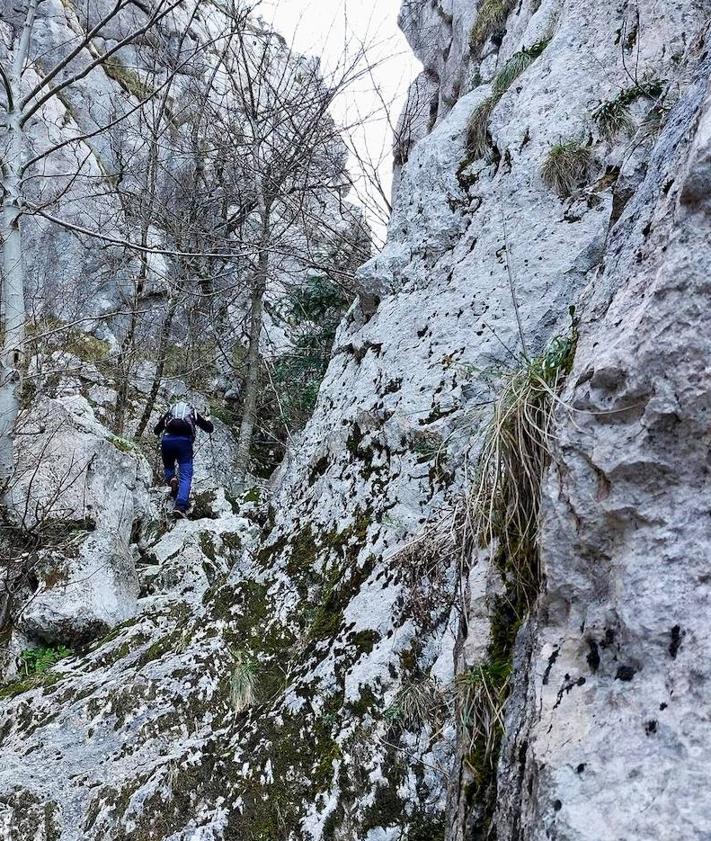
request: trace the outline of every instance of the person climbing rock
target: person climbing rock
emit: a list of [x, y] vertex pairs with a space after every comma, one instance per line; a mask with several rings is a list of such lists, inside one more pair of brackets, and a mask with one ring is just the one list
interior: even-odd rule
[[[188, 402], [180, 401], [172, 406], [160, 419], [154, 429], [156, 435], [162, 435], [161, 448], [165, 479], [175, 500], [174, 513], [176, 517], [186, 518], [193, 473], [193, 445], [198, 427], [210, 435], [214, 430], [214, 425], [209, 418], [204, 418]], [[176, 461], [178, 466], [176, 477]]]

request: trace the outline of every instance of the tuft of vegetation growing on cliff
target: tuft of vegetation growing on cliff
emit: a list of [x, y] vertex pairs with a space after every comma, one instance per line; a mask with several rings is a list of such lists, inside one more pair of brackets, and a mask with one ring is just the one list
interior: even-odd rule
[[524, 361], [521, 367], [508, 373], [495, 404], [492, 419], [486, 431], [478, 465], [477, 476], [469, 501], [468, 527], [473, 545], [484, 547], [497, 544], [501, 568], [515, 603], [528, 607], [537, 593], [540, 574], [538, 566], [537, 539], [541, 480], [550, 458], [551, 429], [560, 386], [571, 367], [577, 339], [576, 327], [570, 335], [554, 337], [542, 355]]
[[525, 47], [513, 55], [494, 79], [492, 85], [492, 93], [473, 112], [468, 123], [467, 140], [467, 151], [472, 159], [483, 157], [486, 153], [490, 145], [489, 132], [489, 124], [492, 112], [502, 97], [515, 81], [543, 52], [551, 39], [545, 39], [536, 43], [529, 48]]
[[551, 147], [541, 167], [541, 175], [544, 182], [551, 189], [561, 198], [567, 198], [587, 180], [592, 160], [592, 154], [590, 148], [579, 140], [575, 139], [568, 139]]
[[537, 42], [530, 47], [525, 47], [516, 53], [508, 60], [503, 68], [496, 76], [493, 83], [493, 94], [500, 97], [509, 89], [516, 79], [526, 71], [530, 66], [544, 51], [550, 42], [550, 37]]
[[657, 79], [647, 81], [636, 84], [631, 87], [621, 91], [619, 95], [613, 99], [602, 102], [593, 112], [592, 117], [602, 138], [611, 141], [619, 134], [632, 134], [636, 126], [628, 107], [641, 98], [657, 100], [663, 92], [664, 86], [662, 81]]
[[489, 38], [501, 40], [505, 31], [505, 26], [508, 16], [516, 4], [516, 0], [482, 0], [475, 22], [470, 35], [470, 47], [473, 52], [478, 52]]
[[66, 657], [71, 656], [73, 652], [64, 646], [42, 646], [22, 651], [19, 658], [21, 676], [15, 681], [0, 688], [0, 699], [13, 696], [37, 687], [54, 683], [59, 679], [58, 675], [52, 671], [52, 667]]
[[486, 836], [496, 800], [496, 766], [504, 727], [504, 707], [509, 695], [514, 643], [518, 630], [538, 595], [541, 577], [538, 541], [541, 483], [550, 462], [553, 418], [563, 380], [571, 370], [577, 342], [577, 323], [572, 307], [573, 327], [568, 335], [554, 337], [540, 356], [523, 359], [520, 366], [506, 374], [495, 405], [492, 418], [485, 432], [476, 475], [467, 503], [463, 537], [467, 557], [477, 550], [492, 552], [491, 559], [501, 575], [504, 593], [493, 598], [491, 608], [491, 635], [486, 660], [458, 677], [459, 726], [464, 735], [465, 752], [463, 761], [471, 776], [467, 797], [478, 804], [476, 811], [482, 837]]

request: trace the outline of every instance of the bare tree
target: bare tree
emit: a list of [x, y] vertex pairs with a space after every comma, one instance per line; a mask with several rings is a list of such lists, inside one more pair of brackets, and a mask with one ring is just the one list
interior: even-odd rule
[[308, 245], [294, 246], [304, 235], [303, 223], [310, 200], [321, 192], [347, 186], [342, 178], [347, 154], [329, 110], [336, 96], [365, 72], [365, 51], [360, 51], [324, 82], [317, 62], [293, 56], [276, 34], [264, 32], [246, 37], [243, 31], [236, 32], [225, 57], [228, 91], [214, 118], [220, 135], [215, 139], [232, 161], [231, 177], [243, 184], [239, 234], [243, 242], [253, 242], [254, 257], [247, 260], [248, 289], [247, 342], [242, 393], [242, 413], [235, 470], [238, 484], [244, 484], [248, 472], [251, 448], [257, 416], [263, 364], [261, 345], [264, 322], [264, 304], [269, 281], [283, 269], [285, 261], [294, 261], [308, 252]]
[[[0, 62], [0, 103], [4, 136], [1, 152], [0, 183], [2, 190], [2, 219], [1, 223], [3, 280], [2, 299], [2, 349], [0, 353], [0, 481], [12, 474], [14, 454], [11, 435], [19, 412], [21, 375], [25, 346], [25, 293], [26, 287], [21, 219], [34, 209], [27, 193], [30, 170], [68, 141], [46, 149], [29, 159], [28, 129], [32, 118], [51, 100], [74, 86], [97, 68], [106, 65], [114, 54], [158, 26], [163, 19], [187, 0], [156, 0], [150, 8], [137, 0], [116, 0], [108, 11], [67, 47], [65, 55], [48, 70], [42, 71], [34, 59], [37, 14], [43, 0], [25, 0], [24, 7], [12, 10], [19, 19], [7, 21], [11, 33], [6, 64]], [[93, 43], [117, 17], [128, 10], [132, 13], [133, 26], [104, 53], [97, 50]], [[94, 136], [108, 129], [115, 120], [98, 126], [84, 137]], [[37, 81], [26, 83], [30, 66], [40, 76]], [[90, 61], [80, 60], [87, 48], [93, 48]], [[158, 91], [147, 92], [146, 99], [152, 98]], [[71, 142], [77, 143], [83, 137], [74, 137]]]

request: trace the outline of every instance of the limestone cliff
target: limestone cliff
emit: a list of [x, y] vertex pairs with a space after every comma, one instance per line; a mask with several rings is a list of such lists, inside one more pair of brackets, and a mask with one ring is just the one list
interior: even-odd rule
[[[691, 0], [606, 3], [601, 0], [405, 0], [401, 22], [425, 66], [430, 118], [412, 137], [402, 168], [386, 247], [359, 273], [365, 294], [342, 323], [312, 419], [278, 471], [265, 504], [229, 497], [214, 480], [202, 516], [166, 532], [149, 499], [141, 454], [124, 453], [136, 525], [126, 563], [138, 596], [134, 615], [36, 681], [19, 680], [4, 689], [0, 722], [0, 825], [9, 839], [204, 839], [394, 841], [437, 839], [706, 839], [711, 821], [704, 789], [710, 770], [705, 697], [709, 581], [705, 570], [709, 393], [707, 318], [711, 160], [711, 64], [706, 3]], [[541, 396], [553, 409], [552, 427], [536, 439], [545, 467], [527, 559], [533, 575], [521, 583], [507, 508], [493, 510], [490, 531], [473, 529], [482, 464], [504, 388], [522, 371], [535, 384], [554, 367], [553, 386]], [[106, 464], [106, 435], [77, 396], [62, 399], [68, 421], [93, 437]]]

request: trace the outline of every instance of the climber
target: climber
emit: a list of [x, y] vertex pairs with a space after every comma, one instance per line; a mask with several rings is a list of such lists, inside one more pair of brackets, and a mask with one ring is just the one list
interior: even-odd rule
[[[188, 402], [180, 401], [172, 406], [160, 419], [154, 429], [156, 435], [163, 433], [161, 441], [161, 449], [165, 478], [175, 503], [173, 516], [185, 518], [187, 513], [193, 470], [193, 445], [197, 427], [210, 434], [214, 431], [214, 425], [209, 418], [203, 418]], [[178, 465], [178, 474], [176, 478], [176, 461]]]

